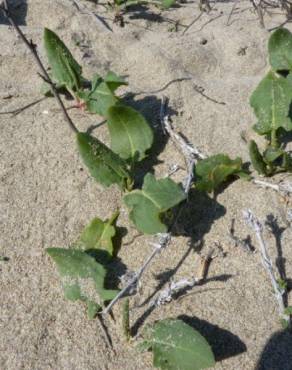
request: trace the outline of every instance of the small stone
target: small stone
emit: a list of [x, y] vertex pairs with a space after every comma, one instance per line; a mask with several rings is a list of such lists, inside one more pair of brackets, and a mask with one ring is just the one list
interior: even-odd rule
[[206, 45], [208, 42], [209, 41], [205, 38], [200, 38], [199, 43], [202, 45]]
[[241, 48], [237, 51], [237, 55], [242, 56], [246, 55], [247, 46], [243, 47], [239, 47]]

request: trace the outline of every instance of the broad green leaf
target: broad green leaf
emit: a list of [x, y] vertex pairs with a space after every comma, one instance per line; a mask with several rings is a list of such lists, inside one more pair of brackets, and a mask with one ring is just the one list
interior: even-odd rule
[[164, 212], [178, 204], [187, 197], [181, 187], [169, 178], [157, 180], [155, 178], [152, 174], [148, 173], [144, 179], [142, 190], [134, 190], [124, 196], [124, 202], [130, 209], [130, 218], [136, 226], [138, 230], [146, 234], [150, 234], [163, 233], [167, 231], [167, 226], [161, 222], [161, 217]]
[[91, 85], [91, 91], [80, 91], [78, 95], [80, 98], [86, 102], [86, 105], [89, 112], [98, 114], [104, 117], [107, 117], [108, 111], [109, 108], [117, 104], [120, 100], [114, 93], [117, 88], [123, 85], [127, 85], [127, 82], [121, 77], [117, 75], [113, 72], [109, 71], [104, 79], [100, 75], [96, 74], [93, 79]]
[[104, 117], [107, 117], [108, 113], [108, 109], [118, 103], [119, 101], [118, 97], [115, 96], [113, 92], [109, 87], [106, 82], [103, 81], [95, 87], [95, 90], [91, 91], [88, 95], [88, 97], [86, 101], [87, 108], [91, 113], [95, 113], [100, 115]]
[[89, 301], [85, 302], [87, 303], [87, 314], [89, 319], [92, 320], [96, 317], [97, 313], [101, 311], [101, 306], [98, 304], [94, 302], [89, 300]]
[[210, 346], [204, 337], [190, 326], [178, 319], [165, 319], [155, 323], [153, 326], [146, 328], [144, 335], [145, 339], [144, 343], [144, 349], [151, 349], [153, 353], [153, 363], [154, 367], [164, 370], [197, 370], [209, 368], [215, 365], [215, 359]]
[[267, 165], [264, 160], [262, 154], [261, 154], [255, 141], [251, 140], [249, 144], [249, 153], [251, 161], [252, 164], [254, 168], [258, 173], [263, 175], [267, 175]]
[[176, 0], [162, 0], [162, 5], [164, 9], [167, 9], [171, 7], [175, 4]]
[[92, 81], [90, 91], [80, 91], [78, 94], [79, 97], [86, 102], [86, 105], [89, 112], [98, 114], [104, 117], [107, 117], [108, 111], [109, 108], [117, 104], [120, 100], [114, 93], [117, 88], [123, 85], [127, 85], [127, 83], [123, 77], [117, 75], [113, 72], [109, 71], [104, 79], [98, 74], [95, 75]]
[[129, 85], [128, 84], [123, 77], [119, 76], [118, 75], [111, 71], [109, 71], [105, 77], [104, 80], [112, 92], [116, 92], [114, 91], [121, 86], [125, 85]]
[[79, 300], [83, 302], [87, 305], [87, 314], [89, 319], [93, 319], [96, 315], [101, 309], [101, 306], [97, 303], [92, 301], [86, 297], [84, 292], [82, 293], [81, 289], [78, 283], [74, 283], [71, 285], [69, 284], [72, 284], [65, 281], [63, 284], [64, 295], [67, 300], [74, 301], [74, 302]]
[[113, 290], [108, 290], [104, 288], [104, 282], [106, 274], [105, 268], [84, 251], [70, 249], [54, 248], [48, 248], [47, 252], [54, 261], [56, 263], [58, 271], [62, 279], [65, 295], [66, 298], [74, 301], [79, 299], [86, 302], [89, 300], [97, 303], [100, 299], [103, 302], [113, 299], [118, 292]]
[[204, 191], [210, 192], [214, 190], [224, 182], [228, 180], [232, 176], [244, 177], [248, 177], [246, 172], [242, 168], [242, 161], [239, 157], [232, 161], [227, 155], [222, 154], [218, 154], [209, 157], [198, 162], [195, 169], [196, 188], [199, 190]]
[[271, 71], [270, 71], [264, 79], [260, 83], [250, 98], [250, 103], [253, 108], [258, 121], [254, 126], [256, 132], [262, 135], [267, 134], [280, 128], [281, 127], [287, 131], [292, 130], [292, 122], [289, 116], [291, 108], [292, 96], [292, 83], [290, 79], [287, 79]]
[[93, 219], [88, 226], [86, 226], [81, 235], [77, 243], [78, 247], [82, 248], [84, 250], [97, 249], [106, 250], [112, 257], [114, 253], [114, 248], [112, 240], [116, 233], [114, 224], [120, 212], [116, 212], [109, 220], [103, 221], [98, 218]]
[[74, 91], [79, 89], [81, 85], [81, 79], [82, 69], [80, 65], [76, 62], [71, 53], [60, 38], [52, 31], [46, 28], [45, 27], [44, 36], [44, 43], [48, 59], [49, 64], [51, 68], [51, 72], [54, 80], [56, 80], [60, 85], [65, 84], [69, 89]]
[[124, 159], [129, 159], [142, 160], [146, 155], [146, 151], [153, 145], [153, 133], [149, 125], [144, 117], [140, 113], [133, 109], [133, 108], [121, 105], [116, 105], [108, 109], [108, 120], [107, 122], [111, 138], [111, 147], [113, 151], [120, 155]]
[[264, 152], [263, 155], [263, 157], [266, 163], [272, 163], [278, 159], [286, 153], [283, 150], [274, 148], [269, 146]]
[[271, 66], [275, 71], [286, 70], [292, 70], [292, 35], [289, 30], [284, 28], [280, 28], [275, 31], [270, 37], [268, 45], [269, 57]]
[[123, 189], [127, 188], [131, 181], [130, 175], [127, 169], [126, 163], [116, 154], [113, 152], [106, 146], [97, 139], [85, 133], [78, 133], [77, 138], [78, 148], [83, 161], [88, 168], [90, 173], [98, 182], [107, 187], [113, 184], [118, 184]]

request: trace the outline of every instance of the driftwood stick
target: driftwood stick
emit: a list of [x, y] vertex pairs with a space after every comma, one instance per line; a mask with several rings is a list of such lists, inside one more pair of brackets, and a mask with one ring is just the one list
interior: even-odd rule
[[285, 292], [280, 286], [277, 281], [274, 271], [272, 262], [270, 257], [268, 253], [267, 247], [263, 235], [263, 227], [259, 220], [256, 217], [250, 210], [245, 210], [243, 214], [244, 219], [251, 228], [255, 233], [260, 249], [262, 261], [264, 267], [269, 276], [275, 295], [278, 305], [280, 317], [289, 323], [290, 321], [290, 316], [285, 313], [285, 306], [283, 296]]

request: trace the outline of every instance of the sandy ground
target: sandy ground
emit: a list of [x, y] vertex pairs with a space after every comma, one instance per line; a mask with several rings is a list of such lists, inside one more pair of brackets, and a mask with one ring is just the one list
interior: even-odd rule
[[[107, 349], [98, 321], [88, 321], [83, 306], [64, 300], [55, 267], [44, 251], [48, 247], [65, 247], [75, 240], [85, 224], [95, 216], [106, 218], [121, 204], [120, 192], [114, 188], [104, 190], [90, 178], [77, 153], [74, 137], [64, 121], [54, 99], [48, 99], [17, 115], [1, 115], [0, 132], [0, 218], [0, 255], [10, 259], [0, 263], [0, 324], [0, 368], [4, 370], [62, 370], [88, 370], [92, 369], [125, 370], [151, 369], [151, 354], [138, 355], [134, 347], [125, 343], [120, 324], [120, 306], [115, 306], [116, 323], [107, 322], [116, 352]], [[233, 2], [218, 2], [211, 14], [203, 14], [184, 35], [182, 26], [174, 33], [172, 20], [188, 25], [200, 13], [195, 1], [161, 14], [155, 9], [134, 9], [124, 18], [128, 22], [123, 29], [107, 20], [114, 32], [109, 31], [93, 16], [80, 13], [69, 0], [29, 0], [26, 5], [14, 0], [15, 13], [23, 31], [39, 45], [39, 52], [43, 58], [42, 35], [43, 27], [49, 27], [63, 38], [89, 77], [95, 72], [103, 73], [109, 69], [128, 77], [130, 85], [123, 91], [140, 93], [126, 99], [145, 114], [154, 127], [158, 123], [160, 103], [163, 94], [168, 96], [174, 127], [208, 155], [222, 152], [248, 160], [247, 146], [243, 139], [255, 136], [251, 129], [254, 118], [248, 103], [249, 96], [267, 70], [266, 43], [270, 32], [261, 28], [249, 2], [241, 1], [229, 20]], [[251, 232], [242, 220], [242, 209], [250, 208], [264, 222], [271, 213], [277, 220], [277, 232], [265, 232], [273, 262], [282, 252], [287, 277], [292, 278], [291, 229], [286, 218], [287, 205], [277, 193], [257, 188], [249, 183], [236, 181], [219, 194], [216, 200], [195, 193], [191, 195], [189, 208], [183, 214], [177, 234], [169, 248], [155, 261], [144, 277], [140, 295], [133, 299], [131, 320], [133, 332], [141, 331], [144, 320], [148, 323], [167, 317], [182, 317], [209, 339], [217, 360], [215, 370], [292, 370], [292, 337], [281, 331], [277, 306], [268, 277], [262, 267], [259, 253], [249, 254], [232, 244], [227, 232], [235, 218], [235, 235], [245, 239]], [[7, 111], [20, 107], [40, 98], [39, 90], [41, 82], [31, 56], [10, 27], [0, 17], [0, 110]], [[198, 250], [205, 254], [214, 241], [221, 244], [226, 256], [212, 260], [206, 282], [170, 304], [155, 310], [148, 310], [147, 300], [170, 275], [174, 279], [195, 275], [198, 262]], [[140, 237], [129, 243], [137, 233], [127, 219], [126, 209], [122, 209], [120, 224], [129, 228], [120, 255], [124, 265], [134, 271], [151, 251], [150, 237]], [[180, 154], [171, 142], [166, 142], [156, 133], [158, 158], [151, 158], [147, 163], [148, 170], [153, 168], [158, 176], [165, 176], [172, 164], [184, 164]], [[108, 138], [106, 127], [94, 128], [99, 119], [73, 110], [69, 112], [80, 129], [91, 128], [93, 133], [106, 142]], [[265, 18], [267, 29], [279, 25], [283, 18], [276, 13]], [[155, 92], [172, 80], [189, 78], [172, 84], [162, 91]], [[114, 17], [99, 6], [100, 14], [108, 18]], [[217, 102], [207, 99], [198, 92], [199, 87], [204, 88], [204, 93]], [[184, 171], [179, 171], [173, 178], [183, 180]], [[94, 9], [94, 4], [80, 1], [90, 9]]]

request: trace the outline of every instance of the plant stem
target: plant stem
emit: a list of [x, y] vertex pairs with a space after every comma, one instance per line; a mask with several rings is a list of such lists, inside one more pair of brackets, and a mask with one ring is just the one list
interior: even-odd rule
[[277, 149], [279, 148], [279, 144], [277, 136], [277, 130], [273, 129], [271, 132], [271, 144], [272, 148]]
[[125, 298], [123, 305], [123, 330], [127, 341], [131, 340], [130, 324], [129, 304], [129, 297]]
[[16, 23], [13, 17], [10, 12], [7, 0], [4, 0], [2, 5], [0, 5], [0, 8], [16, 32], [20, 37], [23, 42], [27, 47], [30, 51], [33, 56], [36, 63], [40, 69], [42, 78], [51, 85], [52, 91], [63, 113], [63, 115], [70, 128], [76, 133], [79, 132], [77, 128], [69, 116], [64, 105], [56, 88], [40, 59], [37, 52], [37, 46], [33, 42], [28, 40], [22, 31]]

